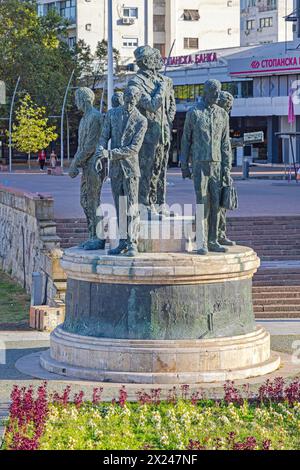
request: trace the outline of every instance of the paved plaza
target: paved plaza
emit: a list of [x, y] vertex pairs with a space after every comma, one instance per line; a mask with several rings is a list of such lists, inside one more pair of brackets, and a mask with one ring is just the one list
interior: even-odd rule
[[[0, 364], [0, 414], [1, 412], [1, 406], [9, 402], [11, 392], [13, 385], [28, 386], [32, 384], [37, 387], [41, 381], [33, 378], [20, 372], [15, 368], [15, 364], [18, 360], [31, 354], [38, 353], [45, 349], [49, 349], [49, 334], [33, 331], [0, 331], [0, 344], [5, 345], [6, 349], [6, 364]], [[293, 345], [300, 342], [300, 320], [277, 320], [261, 320], [257, 322], [272, 334], [272, 349], [276, 350], [286, 355], [287, 362], [291, 360], [290, 354], [293, 352]], [[120, 384], [99, 384], [92, 382], [74, 380], [70, 379], [59, 378], [52, 374], [46, 373], [45, 377], [49, 382], [49, 391], [59, 391], [63, 390], [67, 383], [71, 383], [73, 392], [82, 390], [90, 397], [94, 387], [99, 385], [104, 387], [103, 399], [110, 399], [114, 396], [117, 396]], [[217, 393], [222, 387], [222, 385], [206, 384], [204, 388]], [[131, 398], [135, 398], [135, 392], [142, 387], [137, 386], [128, 386]], [[266, 379], [249, 379], [255, 389], [256, 384]], [[289, 367], [293, 369], [289, 375], [295, 375], [295, 368], [290, 363]], [[281, 376], [280, 371], [277, 371], [274, 376]], [[34, 375], [34, 368], [36, 367], [33, 362], [32, 372]], [[52, 375], [53, 379], [49, 381]]]
[[[231, 214], [235, 216], [249, 216], [300, 215], [299, 197], [300, 193], [300, 183], [268, 179], [251, 179], [246, 181], [240, 180], [236, 181], [239, 197], [239, 209]], [[55, 218], [68, 218], [83, 217], [83, 212], [80, 205], [80, 178], [73, 180], [67, 176], [50, 176], [46, 174], [0, 174], [0, 184], [32, 192], [45, 193], [51, 194], [54, 198]], [[168, 204], [189, 204], [194, 203], [194, 194], [193, 183], [189, 180], [182, 180], [180, 169], [171, 169], [168, 175]], [[102, 194], [102, 203], [113, 203], [110, 185], [108, 181], [104, 186]]]

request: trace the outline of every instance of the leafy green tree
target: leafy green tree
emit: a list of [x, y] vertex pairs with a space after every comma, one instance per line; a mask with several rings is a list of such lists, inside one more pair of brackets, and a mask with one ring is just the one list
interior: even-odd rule
[[26, 94], [20, 102], [20, 104], [16, 112], [16, 122], [13, 126], [12, 137], [12, 144], [20, 151], [28, 154], [28, 164], [30, 169], [30, 158], [32, 153], [36, 153], [40, 150], [47, 148], [51, 142], [57, 139], [56, 126], [48, 126], [48, 118], [45, 116], [46, 112], [46, 108], [37, 106], [32, 100], [29, 94]]
[[5, 81], [10, 97], [15, 84], [17, 77], [21, 76], [20, 90], [30, 93], [36, 103], [47, 108], [48, 113], [52, 115], [58, 115], [61, 108], [63, 94], [72, 70], [77, 67], [76, 58], [73, 53], [68, 47], [66, 40], [67, 35], [66, 22], [54, 10], [50, 10], [46, 17], [39, 17], [37, 13], [37, 6], [35, 1], [6, 0], [0, 3], [0, 79]]

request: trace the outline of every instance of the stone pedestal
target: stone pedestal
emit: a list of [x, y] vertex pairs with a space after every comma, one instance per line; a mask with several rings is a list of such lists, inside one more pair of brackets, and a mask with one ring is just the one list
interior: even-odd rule
[[178, 217], [164, 218], [161, 220], [141, 220], [140, 225], [140, 232], [139, 251], [142, 253], [182, 253], [186, 251], [192, 251], [193, 247], [193, 241], [194, 235], [193, 231], [194, 217]]
[[203, 257], [190, 253], [146, 253], [133, 258], [108, 256], [103, 252], [88, 252], [78, 249], [66, 250], [62, 260], [62, 266], [68, 277], [66, 304], [66, 318], [64, 324], [51, 334], [51, 350], [41, 355], [41, 366], [52, 372], [72, 377], [102, 381], [129, 383], [195, 383], [242, 379], [266, 374], [279, 368], [280, 359], [270, 355], [270, 337], [262, 328], [256, 329], [252, 305], [252, 278], [259, 265], [259, 259], [252, 249], [238, 246], [231, 248], [227, 254], [213, 254]]

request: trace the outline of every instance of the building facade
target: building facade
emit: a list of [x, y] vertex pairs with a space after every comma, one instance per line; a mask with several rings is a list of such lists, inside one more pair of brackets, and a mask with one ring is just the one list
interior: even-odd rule
[[[173, 55], [179, 56], [195, 51], [215, 48], [240, 46], [240, 0], [125, 0], [121, 2], [113, 0], [113, 21], [114, 47], [120, 51], [122, 64], [132, 63], [134, 59], [133, 52], [136, 47], [145, 44], [153, 45], [159, 49], [164, 57], [168, 55], [174, 41]], [[68, 29], [70, 47], [81, 38], [95, 51], [98, 42], [107, 38], [107, 0], [38, 0], [38, 10], [40, 15], [46, 14], [49, 9], [55, 9], [71, 23]]]
[[154, 13], [153, 20], [153, 40], [155, 47], [159, 49], [164, 57], [168, 55], [174, 40], [175, 40], [174, 46], [172, 52], [172, 56], [179, 56], [187, 54], [194, 51], [226, 47], [235, 47], [240, 45], [240, 0], [153, 0], [153, 9]]
[[[247, 132], [264, 131], [264, 142], [253, 146], [244, 150], [246, 156], [251, 156], [255, 162], [282, 163], [290, 164], [292, 157], [288, 140], [281, 141], [276, 134], [282, 132], [300, 132], [300, 50], [293, 47], [294, 43], [288, 43], [288, 51], [286, 42], [281, 43], [224, 49], [207, 52], [200, 52], [190, 55], [187, 61], [188, 65], [173, 65], [171, 60], [166, 73], [173, 79], [177, 104], [177, 112], [173, 134], [173, 148], [171, 154], [171, 160], [176, 164], [180, 154], [180, 147], [186, 112], [201, 97], [204, 82], [208, 79], [213, 78], [220, 80], [223, 89], [233, 94], [235, 98], [234, 106], [231, 115], [231, 137], [241, 137]], [[294, 107], [296, 118], [293, 124], [288, 124], [289, 95], [291, 91], [296, 98]], [[300, 158], [300, 142], [294, 141], [294, 148], [298, 163]], [[241, 162], [243, 149], [238, 150], [237, 161]]]
[[[38, 0], [38, 9], [39, 15], [45, 15], [50, 8], [55, 9], [59, 14], [70, 22], [68, 29], [68, 40], [71, 48], [78, 40], [84, 40], [86, 44], [90, 46], [92, 53], [95, 52], [98, 42], [103, 40], [107, 40], [108, 32], [107, 0]], [[136, 47], [146, 44], [153, 45], [153, 0], [136, 0], [128, 2], [120, 2], [113, 0], [113, 24], [114, 46], [120, 53], [121, 59], [121, 64], [125, 65], [133, 62], [133, 53]]]
[[293, 0], [241, 0], [241, 46], [288, 41], [292, 40], [293, 36], [293, 28], [292, 24], [285, 21], [285, 17], [293, 11]]

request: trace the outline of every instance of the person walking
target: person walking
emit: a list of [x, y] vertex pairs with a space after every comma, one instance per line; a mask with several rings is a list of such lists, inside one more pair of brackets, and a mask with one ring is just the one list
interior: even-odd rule
[[40, 167], [40, 171], [43, 171], [44, 169], [45, 164], [46, 160], [46, 153], [44, 149], [42, 150], [38, 153], [38, 160]]
[[50, 165], [51, 169], [55, 169], [57, 164], [57, 156], [54, 149], [51, 151], [50, 158]]

